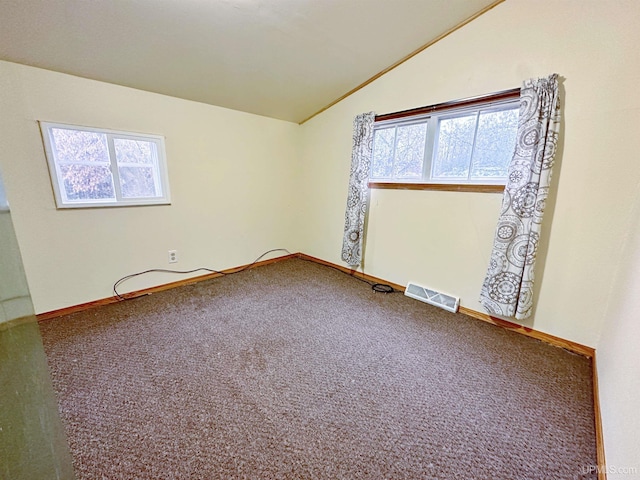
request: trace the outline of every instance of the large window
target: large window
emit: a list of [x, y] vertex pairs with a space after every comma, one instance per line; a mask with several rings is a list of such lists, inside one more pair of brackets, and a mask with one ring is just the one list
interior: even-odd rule
[[514, 151], [519, 109], [517, 91], [510, 91], [508, 95], [501, 94], [468, 101], [455, 102], [404, 112], [377, 117], [374, 127], [373, 152], [370, 180], [374, 182], [437, 184], [505, 185], [508, 167]]
[[55, 197], [58, 208], [64, 208], [166, 204], [170, 202], [165, 158], [164, 141], [160, 136], [144, 135], [85, 127], [40, 122]]

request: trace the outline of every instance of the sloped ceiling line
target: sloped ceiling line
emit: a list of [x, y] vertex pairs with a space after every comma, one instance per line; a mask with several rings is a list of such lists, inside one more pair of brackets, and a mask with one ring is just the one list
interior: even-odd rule
[[0, 0], [0, 59], [78, 76], [298, 123], [303, 122], [354, 92], [505, 0], [240, 0], [133, 0], [123, 1], [101, 0]]

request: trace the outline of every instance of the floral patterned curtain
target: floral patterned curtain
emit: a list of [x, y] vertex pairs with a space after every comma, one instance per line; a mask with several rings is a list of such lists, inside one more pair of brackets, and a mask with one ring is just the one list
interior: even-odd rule
[[359, 266], [362, 261], [362, 251], [365, 217], [367, 212], [369, 192], [367, 185], [369, 174], [372, 153], [373, 135], [373, 126], [375, 118], [375, 112], [359, 114], [354, 118], [353, 127], [353, 138], [352, 157], [345, 220], [342, 253], [342, 260], [351, 266]]
[[520, 320], [528, 318], [531, 314], [533, 305], [534, 268], [546, 198], [548, 194], [560, 123], [560, 110], [558, 94], [558, 74], [553, 74], [546, 78], [528, 80], [524, 82], [521, 91], [518, 128], [515, 152], [508, 171], [508, 178], [503, 197], [502, 209], [496, 229], [489, 267], [481, 291], [480, 302], [489, 313], [510, 317]]

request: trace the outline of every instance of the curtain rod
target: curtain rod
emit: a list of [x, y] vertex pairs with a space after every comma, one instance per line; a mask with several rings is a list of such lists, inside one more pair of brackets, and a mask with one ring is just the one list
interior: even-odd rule
[[405, 117], [431, 113], [438, 111], [474, 105], [484, 103], [518, 98], [520, 95], [520, 87], [489, 94], [477, 96], [459, 100], [450, 101], [428, 106], [419, 107], [412, 109], [378, 115], [375, 116], [375, 121], [380, 121], [396, 119]]

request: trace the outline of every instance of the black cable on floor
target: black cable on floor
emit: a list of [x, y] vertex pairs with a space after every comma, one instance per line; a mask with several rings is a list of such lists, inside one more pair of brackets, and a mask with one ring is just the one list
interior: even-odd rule
[[[357, 270], [351, 272], [347, 272], [341, 269], [331, 265], [321, 264], [324, 266], [335, 270], [358, 280], [371, 286], [372, 290], [375, 292], [388, 294], [389, 293], [404, 293], [400, 290], [394, 289], [391, 285], [379, 283], [371, 282], [354, 274], [353, 272], [357, 272]], [[299, 258], [302, 260], [318, 264], [313, 260], [303, 258]], [[362, 275], [366, 276], [363, 268], [362, 270]]]
[[[217, 274], [224, 276], [231, 275], [245, 271], [253, 266], [265, 256], [274, 252], [285, 252], [290, 255], [292, 254], [287, 249], [281, 248], [277, 248], [266, 251], [251, 263], [237, 270], [230, 272], [225, 272], [204, 267], [188, 270], [156, 269], [151, 269], [131, 274], [123, 277], [116, 281], [113, 286], [113, 292], [115, 297], [120, 301], [131, 299], [132, 297], [126, 298], [117, 291], [117, 287], [127, 280], [142, 275], [149, 273], [164, 273], [187, 274], [199, 272], [205, 272]], [[322, 264], [325, 266], [331, 268], [371, 286], [373, 291], [386, 294], [395, 292], [402, 293], [402, 291], [394, 289], [391, 285], [380, 283], [371, 282], [354, 274], [330, 265]], [[302, 260], [317, 263], [312, 260], [300, 258]], [[366, 276], [363, 268], [362, 275]]]
[[225, 272], [203, 267], [190, 270], [153, 269], [151, 269], [135, 273], [125, 276], [116, 281], [113, 286], [113, 292], [115, 297], [120, 301], [130, 299], [118, 293], [117, 287], [125, 281], [135, 277], [149, 273], [165, 273], [188, 274], [198, 272], [205, 272], [218, 274], [222, 276], [227, 276], [242, 272], [252, 267], [265, 256], [270, 253], [276, 252], [278, 251], [285, 252], [290, 255], [291, 254], [287, 249], [281, 248], [277, 248], [266, 251], [251, 263], [237, 270], [230, 272]]
[[376, 292], [383, 293], [392, 293], [397, 292], [402, 293], [401, 291], [397, 290], [396, 290], [391, 286], [387, 284], [375, 283], [372, 285], [372, 289]]

